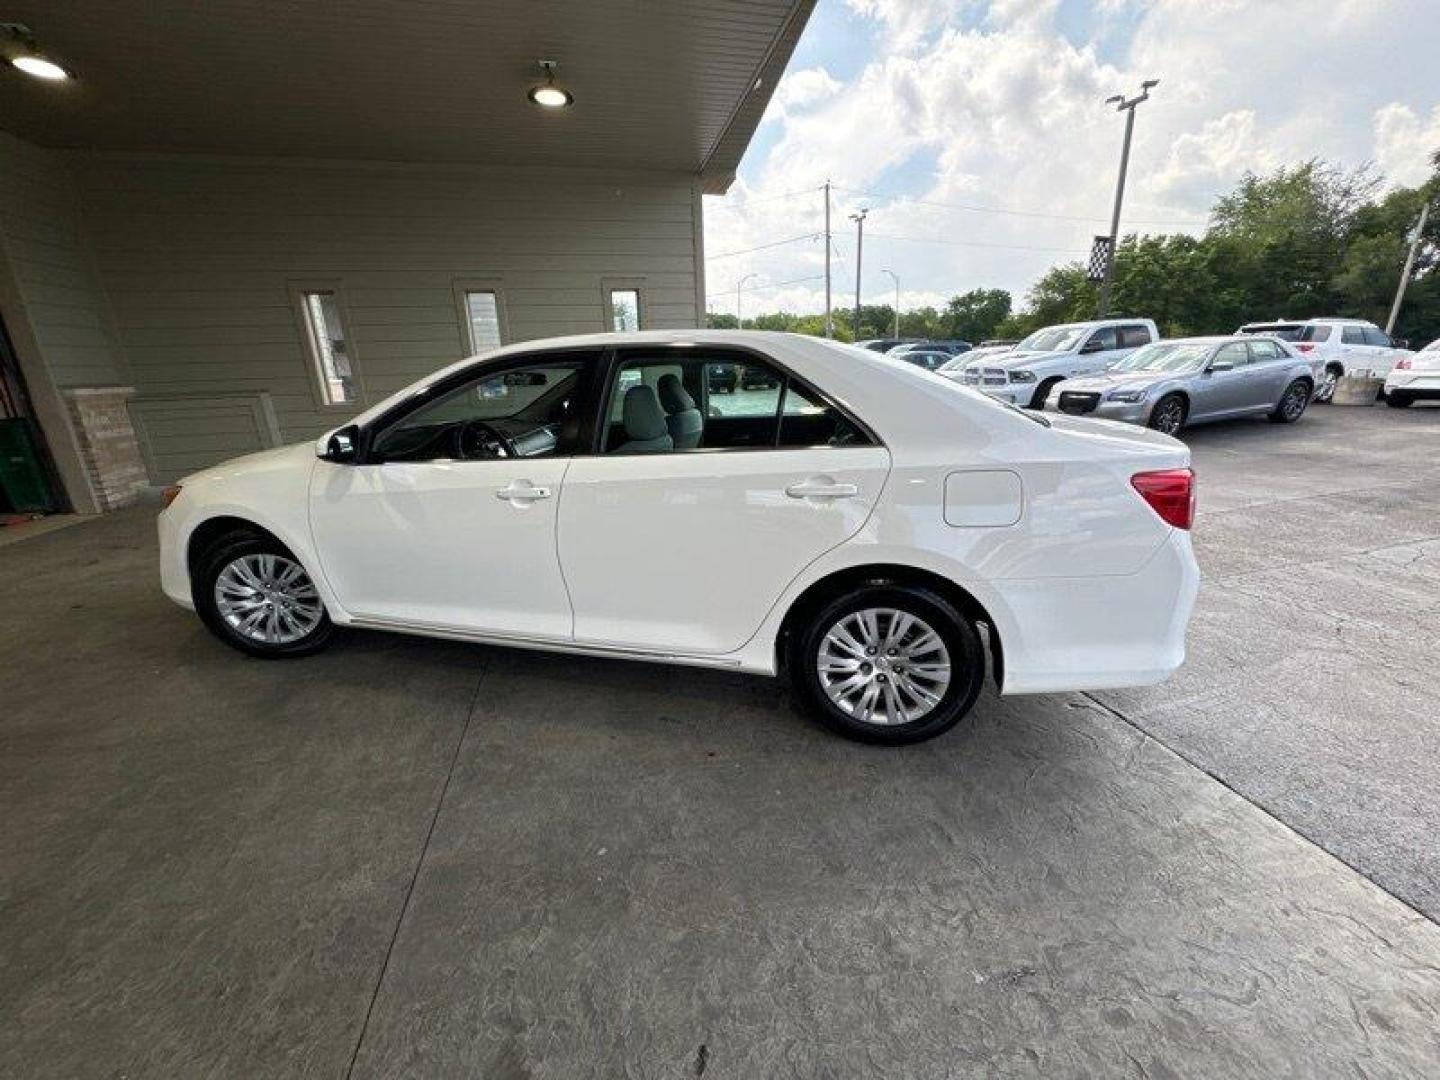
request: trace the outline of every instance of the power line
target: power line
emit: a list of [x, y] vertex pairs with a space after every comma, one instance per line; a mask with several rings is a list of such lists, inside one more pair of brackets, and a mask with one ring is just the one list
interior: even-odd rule
[[809, 233], [747, 248], [738, 249], [712, 255], [706, 257], [706, 261], [725, 258], [786, 245], [805, 240], [820, 239], [821, 233]]
[[819, 280], [823, 280], [824, 274], [818, 274], [790, 280], [746, 287], [739, 290], [728, 290], [721, 292], [707, 294], [707, 301], [711, 299], [730, 296], [736, 292], [747, 293], [772, 289]]
[[720, 203], [709, 208], [712, 211], [736, 211], [743, 210], [751, 206], [823, 191], [823, 187], [814, 187], [764, 195], [747, 197], [743, 202], [729, 203]]
[[[888, 199], [921, 205], [959, 211], [1077, 222], [1092, 224], [1105, 222], [1103, 216], [1086, 216], [1057, 214], [1046, 212], [953, 203], [922, 199], [900, 194], [847, 188], [836, 185], [836, 189], [860, 196]], [[1206, 219], [1192, 218], [1174, 218], [1170, 219], [1130, 219], [1134, 224], [1206, 224]]]
[[996, 249], [1059, 253], [1075, 255], [1077, 251], [1072, 247], [1048, 247], [989, 243], [985, 242], [959, 241], [928, 237], [917, 237], [871, 233], [872, 238], [888, 240], [962, 247], [974, 247]]

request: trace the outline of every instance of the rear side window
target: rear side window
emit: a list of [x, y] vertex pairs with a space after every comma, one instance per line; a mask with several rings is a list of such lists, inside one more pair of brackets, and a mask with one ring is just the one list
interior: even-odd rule
[[1342, 332], [1342, 343], [1348, 345], [1363, 345], [1368, 344], [1362, 327], [1348, 325], [1343, 327]]
[[1299, 342], [1306, 342], [1323, 343], [1329, 341], [1331, 334], [1331, 327], [1322, 325], [1309, 325], [1299, 328], [1296, 336], [1292, 340]]
[[1149, 343], [1152, 339], [1149, 328], [1143, 325], [1133, 325], [1120, 328], [1120, 348], [1137, 348]]
[[1223, 346], [1217, 351], [1212, 359], [1212, 363], [1219, 362], [1226, 362], [1237, 368], [1247, 365], [1251, 361], [1246, 342], [1232, 342]]
[[843, 411], [775, 366], [758, 358], [690, 349], [634, 351], [619, 367], [610, 386], [602, 453], [633, 454], [832, 446], [871, 445], [871, 439]]
[[1392, 343], [1390, 338], [1386, 334], [1375, 327], [1364, 327], [1363, 331], [1365, 343], [1369, 345], [1387, 348], [1392, 347]]

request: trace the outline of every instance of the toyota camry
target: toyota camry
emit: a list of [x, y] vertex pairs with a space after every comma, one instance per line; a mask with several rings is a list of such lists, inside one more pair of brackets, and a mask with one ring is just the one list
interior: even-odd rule
[[[442, 369], [311, 443], [278, 448], [208, 468], [168, 490], [159, 522], [162, 588], [227, 643], [256, 657], [300, 657], [330, 644], [337, 627], [369, 628], [540, 649], [789, 676], [799, 702], [837, 733], [872, 742], [911, 743], [946, 731], [971, 709], [988, 674], [1003, 695], [1155, 684], [1179, 667], [1199, 575], [1189, 542], [1195, 490], [1186, 446], [1156, 431], [1086, 418], [1028, 413], [891, 357], [825, 340], [765, 332], [686, 331], [595, 335], [516, 344]], [[761, 374], [712, 406], [712, 369], [720, 365]]]

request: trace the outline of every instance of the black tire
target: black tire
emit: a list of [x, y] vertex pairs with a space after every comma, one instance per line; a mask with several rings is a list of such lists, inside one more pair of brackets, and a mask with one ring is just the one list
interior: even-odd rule
[[[335, 628], [318, 597], [319, 619], [312, 629], [296, 640], [280, 643], [264, 642], [245, 635], [229, 622], [220, 609], [216, 593], [217, 580], [226, 567], [246, 556], [278, 556], [299, 566], [299, 560], [272, 536], [252, 531], [238, 530], [220, 536], [208, 546], [199, 558], [192, 574], [192, 597], [197, 612], [208, 628], [225, 643], [249, 655], [271, 659], [290, 658], [310, 655], [326, 647], [334, 633]], [[301, 567], [305, 583], [310, 585], [308, 573]]]
[[1056, 377], [1045, 380], [1035, 391], [1028, 406], [1032, 410], [1042, 410], [1049, 395], [1053, 389], [1063, 379]]
[[1161, 398], [1152, 409], [1146, 424], [1150, 428], [1174, 436], [1183, 430], [1188, 411], [1184, 397], [1180, 394], [1170, 393]]
[[[833, 732], [857, 741], [883, 745], [913, 744], [939, 735], [955, 726], [972, 708], [985, 678], [985, 652], [975, 626], [943, 597], [927, 589], [885, 583], [863, 585], [818, 608], [790, 635], [787, 668], [796, 696], [808, 711]], [[843, 619], [873, 609], [885, 609], [913, 617], [928, 625], [942, 642], [949, 659], [949, 680], [937, 702], [913, 721], [887, 724], [860, 719], [832, 701], [822, 682], [819, 659], [828, 632]], [[903, 666], [889, 669], [904, 677]], [[883, 683], [886, 675], [877, 672], [876, 678]]]
[[1309, 403], [1311, 392], [1310, 382], [1303, 378], [1292, 381], [1286, 389], [1276, 407], [1268, 416], [1269, 421], [1277, 423], [1293, 423], [1303, 415]]
[[1343, 369], [1337, 370], [1328, 367], [1320, 376], [1320, 382], [1315, 389], [1312, 395], [1312, 402], [1317, 403], [1328, 403], [1332, 400], [1339, 378], [1343, 377]]
[[1403, 408], [1408, 407], [1413, 403], [1415, 399], [1407, 394], [1393, 391], [1385, 395], [1384, 399], [1387, 406], [1394, 408]]

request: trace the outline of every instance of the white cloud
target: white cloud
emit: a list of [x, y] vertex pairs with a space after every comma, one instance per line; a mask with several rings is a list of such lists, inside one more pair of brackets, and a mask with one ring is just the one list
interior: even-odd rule
[[[774, 125], [762, 155], [746, 161], [735, 189], [719, 206], [836, 181], [836, 244], [845, 261], [836, 266], [835, 296], [853, 297], [854, 228], [845, 215], [868, 205], [864, 295], [880, 301], [889, 293], [882, 265], [899, 272], [907, 289], [938, 296], [998, 284], [1019, 294], [1054, 261], [1085, 254], [1092, 236], [1107, 228], [1124, 119], [1102, 101], [1153, 76], [1162, 82], [1138, 113], [1122, 229], [1199, 231], [1214, 198], [1245, 174], [1320, 156], [1351, 167], [1373, 157], [1394, 183], [1414, 183], [1426, 174], [1425, 157], [1440, 144], [1440, 73], [1432, 65], [1396, 62], [1415, 53], [1413, 43], [1440, 39], [1440, 3], [1423, 0], [1094, 0], [1092, 40], [1070, 40], [1057, 0], [847, 0], [849, 11], [873, 22], [879, 43], [862, 64], [824, 57], [783, 81], [767, 120]], [[707, 248], [723, 253], [821, 229], [821, 197], [818, 192], [708, 215]], [[752, 272], [773, 283], [821, 272], [823, 246], [806, 240], [710, 263], [709, 285], [718, 309], [733, 310], [733, 282]], [[824, 301], [820, 285], [807, 283], [776, 291], [793, 310], [816, 310]], [[946, 209], [934, 203], [1024, 211], [1006, 214]], [[771, 309], [770, 292], [749, 296], [748, 310]], [[1123, 41], [1109, 36], [1124, 25]]]
[[1440, 151], [1440, 104], [1432, 108], [1428, 125], [1409, 106], [1393, 101], [1375, 112], [1374, 119], [1375, 161], [1391, 183], [1410, 187], [1425, 181], [1433, 171], [1432, 156]]

